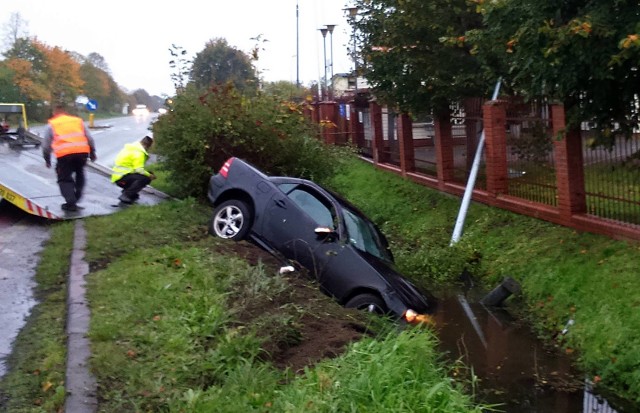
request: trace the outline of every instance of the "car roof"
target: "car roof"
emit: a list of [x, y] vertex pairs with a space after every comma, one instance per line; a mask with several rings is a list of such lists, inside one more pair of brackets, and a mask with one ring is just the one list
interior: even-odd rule
[[234, 162], [239, 161], [252, 169], [257, 173], [276, 185], [285, 183], [296, 184], [305, 184], [315, 188], [321, 192], [335, 199], [341, 206], [346, 208], [365, 218], [369, 221], [372, 220], [358, 208], [339, 194], [313, 181], [307, 179], [285, 176], [274, 176], [268, 175], [249, 162], [240, 158], [235, 158]]

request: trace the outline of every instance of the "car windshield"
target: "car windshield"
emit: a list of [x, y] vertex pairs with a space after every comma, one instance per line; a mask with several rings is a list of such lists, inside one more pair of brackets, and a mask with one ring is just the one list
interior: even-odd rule
[[349, 209], [343, 208], [345, 224], [348, 233], [349, 243], [358, 249], [388, 262], [393, 262], [392, 258], [382, 241], [381, 236], [372, 223]]

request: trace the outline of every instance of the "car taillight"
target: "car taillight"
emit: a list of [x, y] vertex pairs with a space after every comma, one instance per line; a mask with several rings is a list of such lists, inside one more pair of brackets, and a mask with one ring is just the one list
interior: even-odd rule
[[221, 168], [219, 172], [224, 178], [227, 178], [230, 166], [235, 158], [232, 157], [227, 160]]

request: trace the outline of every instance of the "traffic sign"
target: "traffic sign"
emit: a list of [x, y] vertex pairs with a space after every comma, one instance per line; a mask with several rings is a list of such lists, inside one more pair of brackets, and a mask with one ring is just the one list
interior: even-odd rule
[[86, 105], [87, 110], [92, 111], [93, 111], [97, 110], [98, 106], [98, 102], [92, 99], [89, 99]]

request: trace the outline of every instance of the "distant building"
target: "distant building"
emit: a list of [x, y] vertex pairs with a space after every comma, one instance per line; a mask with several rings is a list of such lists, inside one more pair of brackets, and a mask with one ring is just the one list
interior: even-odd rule
[[338, 99], [339, 100], [353, 98], [357, 89], [359, 93], [369, 91], [369, 85], [365, 78], [361, 77], [356, 77], [351, 73], [335, 73], [332, 79], [332, 90], [334, 99]]

